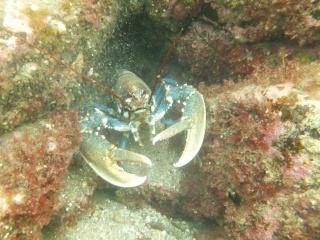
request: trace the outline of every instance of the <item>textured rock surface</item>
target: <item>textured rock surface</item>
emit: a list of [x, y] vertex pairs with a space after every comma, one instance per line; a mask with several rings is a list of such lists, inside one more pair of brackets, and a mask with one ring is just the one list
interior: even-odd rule
[[40, 121], [18, 128], [14, 132], [1, 136], [0, 141], [0, 200], [1, 204], [0, 213], [0, 224], [1, 228], [0, 235], [1, 239], [17, 239], [21, 238], [32, 239], [38, 239], [42, 237], [40, 231], [42, 227], [50, 222], [52, 214], [57, 213], [61, 207], [59, 203], [59, 195], [64, 183], [64, 177], [67, 171], [67, 168], [72, 159], [72, 154], [78, 147], [80, 140], [78, 117], [76, 112], [68, 111], [66, 112], [59, 112], [49, 115], [49, 117]]
[[[320, 106], [318, 73], [319, 63], [300, 64], [291, 62], [292, 66], [267, 69], [261, 73], [254, 74], [241, 83], [235, 84], [226, 83], [221, 87], [203, 88], [206, 98], [209, 112], [207, 140], [204, 149], [201, 173], [203, 188], [199, 185], [200, 190], [195, 192], [190, 188], [185, 196], [186, 202], [185, 210], [195, 216], [219, 219], [223, 216], [224, 227], [231, 238], [260, 239], [281, 239], [287, 236], [294, 239], [313, 239], [318, 237], [320, 226], [315, 219], [319, 212], [319, 167], [320, 161], [318, 147], [320, 142], [319, 133]], [[197, 178], [185, 180], [190, 185], [194, 185], [199, 182]], [[309, 90], [310, 83], [313, 88]]]
[[225, 79], [231, 77], [235, 80], [245, 75], [250, 74], [258, 67], [262, 65], [278, 64], [283, 57], [292, 57], [296, 55], [305, 56], [309, 58], [319, 58], [319, 52], [318, 48], [310, 54], [305, 54], [304, 51], [308, 51], [319, 39], [319, 29], [320, 25], [319, 12], [319, 5], [317, 1], [285, 1], [279, 0], [271, 1], [231, 0], [205, 0], [197, 17], [192, 23], [181, 40], [177, 50], [179, 60], [188, 66], [195, 77], [200, 78], [209, 84], [220, 82]]

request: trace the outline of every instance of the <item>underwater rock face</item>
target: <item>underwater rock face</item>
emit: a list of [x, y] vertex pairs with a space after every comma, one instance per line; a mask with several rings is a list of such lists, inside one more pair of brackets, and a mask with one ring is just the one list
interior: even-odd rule
[[[289, 57], [307, 49], [298, 46], [310, 48], [320, 39], [319, 31], [320, 25], [319, 13], [320, 7], [317, 1], [299, 1], [295, 0], [291, 1], [253, 1], [249, 0], [245, 1], [234, 0], [230, 1], [220, 0], [206, 0], [202, 5], [197, 17], [193, 20], [189, 28], [186, 28], [185, 33], [177, 47], [177, 54], [179, 61], [185, 64], [194, 76], [209, 84], [215, 84], [231, 77], [236, 80], [250, 74], [257, 68], [262, 65], [273, 63], [280, 61], [283, 56]], [[319, 59], [319, 51], [315, 50], [313, 54]]]
[[64, 183], [64, 177], [67, 172], [67, 168], [71, 162], [74, 151], [78, 148], [80, 141], [80, 129], [78, 121], [78, 114], [74, 111], [65, 111], [50, 114], [47, 118], [38, 121], [32, 124], [26, 125], [16, 129], [11, 133], [1, 136], [0, 141], [0, 201], [1, 205], [0, 212], [0, 235], [1, 239], [40, 239], [41, 235], [40, 231], [42, 227], [50, 222], [52, 214], [58, 212], [63, 205], [58, 201], [60, 193]]
[[[80, 1], [43, 1], [33, 0], [22, 3], [12, 0], [8, 0], [0, 11], [3, 21], [3, 26], [25, 38], [30, 42], [42, 48], [50, 54], [70, 65], [79, 71], [87, 72], [94, 69], [94, 65], [101, 53], [105, 43], [100, 39], [106, 39], [114, 29], [119, 8], [116, 2], [110, 1], [107, 8], [103, 7], [102, 2]], [[83, 81], [76, 74], [5, 31], [1, 30], [0, 49], [0, 87], [1, 91], [0, 114], [0, 134], [11, 130], [24, 123], [32, 121], [57, 109], [64, 109], [74, 105], [83, 90]]]
[[320, 227], [317, 217], [320, 212], [319, 204], [320, 200], [319, 184], [320, 170], [319, 148], [320, 144], [320, 123], [319, 66], [318, 62], [302, 64], [292, 60], [287, 66], [280, 66], [251, 74], [245, 81], [235, 84], [227, 81], [223, 86], [200, 87], [206, 98], [208, 112], [207, 139], [204, 145], [202, 167], [199, 174], [202, 178], [202, 189], [197, 178], [193, 184], [190, 179], [186, 180], [190, 185], [199, 187], [194, 194], [192, 189], [186, 192], [185, 199], [185, 211], [198, 218], [203, 217], [217, 219], [222, 219], [223, 225], [228, 235], [233, 238], [250, 239], [280, 239], [284, 237], [289, 237], [293, 239], [314, 239], [318, 236]]
[[320, 37], [318, 29], [320, 25], [319, 11], [320, 7], [317, 1], [300, 1], [296, 0], [286, 1], [279, 0], [271, 1], [260, 1], [248, 0], [244, 1], [236, 0], [229, 1], [223, 0], [212, 0], [205, 2], [209, 2], [212, 8], [216, 9], [219, 19], [219, 23], [226, 24], [227, 28], [232, 34], [234, 39], [239, 43], [256, 42], [264, 39], [277, 38], [284, 36], [294, 41], [297, 41], [300, 45], [312, 43], [319, 40]]

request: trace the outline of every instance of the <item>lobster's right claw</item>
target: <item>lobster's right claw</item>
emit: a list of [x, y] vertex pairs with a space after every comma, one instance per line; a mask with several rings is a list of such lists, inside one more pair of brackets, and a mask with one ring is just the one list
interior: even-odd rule
[[139, 163], [146, 164], [151, 166], [152, 164], [150, 159], [142, 155], [126, 150], [117, 148], [106, 140], [99, 136], [93, 135], [86, 133], [82, 134], [83, 139], [80, 146], [80, 152], [83, 157], [95, 172], [101, 177], [108, 182], [114, 185], [121, 187], [134, 187], [142, 184], [146, 180], [146, 176], [141, 177], [131, 173], [127, 172], [116, 163], [120, 161], [132, 163]]

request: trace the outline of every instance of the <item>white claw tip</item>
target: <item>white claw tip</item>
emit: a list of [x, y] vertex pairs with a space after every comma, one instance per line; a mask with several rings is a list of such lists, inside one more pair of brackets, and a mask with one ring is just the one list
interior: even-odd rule
[[155, 136], [152, 141], [152, 144], [155, 145], [155, 143], [159, 141], [159, 138], [156, 136]]
[[183, 162], [178, 161], [178, 162], [173, 164], [174, 167], [182, 167], [191, 161], [192, 159], [191, 160]]

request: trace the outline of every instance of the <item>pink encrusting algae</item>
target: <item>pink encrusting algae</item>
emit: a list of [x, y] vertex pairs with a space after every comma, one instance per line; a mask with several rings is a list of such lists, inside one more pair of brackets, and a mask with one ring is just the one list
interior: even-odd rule
[[74, 111], [64, 111], [50, 114], [47, 118], [38, 121], [34, 123], [16, 129], [11, 133], [1, 136], [0, 143], [0, 184], [0, 200], [1, 204], [0, 215], [0, 237], [3, 239], [40, 239], [41, 235], [40, 231], [42, 227], [50, 222], [52, 214], [58, 211], [62, 207], [59, 203], [58, 198], [64, 182], [64, 177], [67, 172], [67, 168], [71, 162], [73, 153], [77, 149], [80, 142], [80, 131], [78, 114]]
[[[198, 218], [202, 217], [220, 220], [229, 237], [237, 239], [277, 239], [276, 237], [289, 237], [293, 239], [313, 239], [318, 236], [320, 228], [319, 222], [315, 220], [315, 216], [320, 214], [319, 203], [319, 140], [319, 129], [320, 103], [318, 95], [309, 95], [304, 86], [309, 82], [315, 81], [317, 69], [320, 63], [300, 64], [294, 59], [284, 72], [282, 66], [266, 69], [262, 72], [258, 71], [248, 77], [245, 81], [235, 84], [226, 81], [222, 86], [203, 87], [199, 88], [207, 98], [208, 116], [207, 139], [204, 145], [202, 165], [199, 176], [205, 178], [201, 181], [193, 175], [185, 180], [189, 186], [198, 186], [196, 191], [191, 188], [184, 193], [184, 211]], [[191, 206], [193, 211], [187, 208]]]

